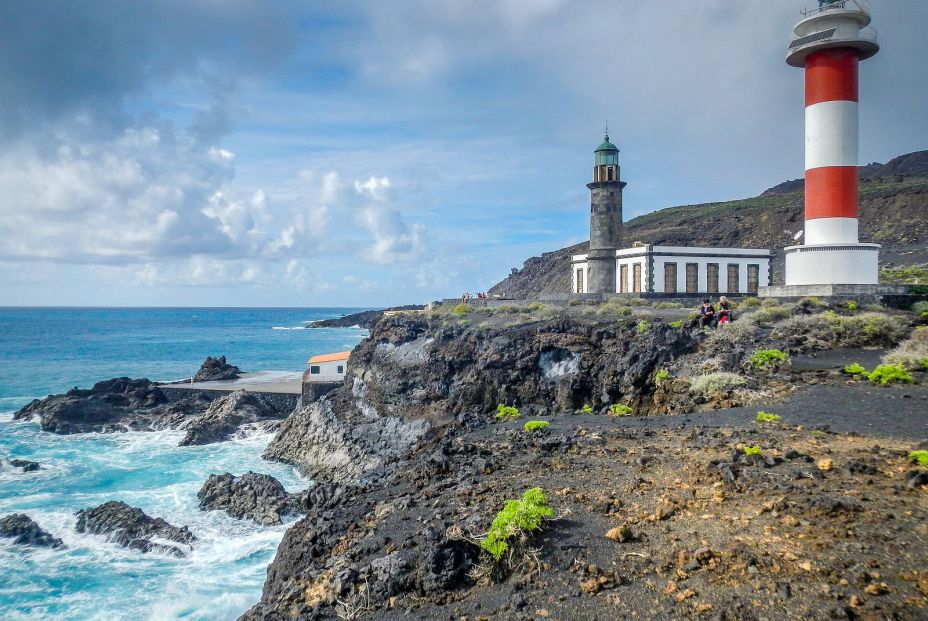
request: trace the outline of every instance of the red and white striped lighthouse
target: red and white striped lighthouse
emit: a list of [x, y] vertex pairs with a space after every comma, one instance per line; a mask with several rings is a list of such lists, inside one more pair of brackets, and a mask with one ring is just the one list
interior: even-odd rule
[[787, 52], [786, 60], [789, 65], [805, 68], [805, 220], [803, 244], [786, 248], [785, 285], [838, 284], [877, 284], [879, 244], [859, 244], [858, 228], [858, 63], [879, 52], [875, 31], [867, 28], [871, 21], [868, 3], [863, 0], [819, 0], [819, 8], [805, 12], [805, 18], [796, 25]]

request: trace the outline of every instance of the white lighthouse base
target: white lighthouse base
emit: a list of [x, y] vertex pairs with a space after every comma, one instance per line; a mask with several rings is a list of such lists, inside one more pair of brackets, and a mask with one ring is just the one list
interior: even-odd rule
[[810, 285], [878, 285], [878, 261], [880, 245], [859, 243], [846, 244], [824, 244], [791, 246], [785, 248], [785, 286]]

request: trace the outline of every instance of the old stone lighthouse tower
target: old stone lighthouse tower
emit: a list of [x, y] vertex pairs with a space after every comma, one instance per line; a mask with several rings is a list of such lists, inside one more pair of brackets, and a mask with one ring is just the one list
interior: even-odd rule
[[602, 144], [594, 150], [595, 158], [593, 173], [593, 182], [587, 185], [591, 192], [590, 240], [588, 256], [588, 282], [586, 290], [590, 293], [615, 293], [617, 289], [616, 264], [616, 250], [622, 247], [622, 191], [626, 183], [620, 180], [620, 168], [618, 160], [619, 149], [610, 142], [607, 130]]

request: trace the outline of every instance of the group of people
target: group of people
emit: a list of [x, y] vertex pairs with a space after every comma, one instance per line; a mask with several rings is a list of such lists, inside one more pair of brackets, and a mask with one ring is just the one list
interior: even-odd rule
[[[464, 292], [461, 297], [461, 303], [465, 303], [471, 300], [474, 296], [468, 292]], [[486, 293], [478, 292], [475, 297], [478, 299], [487, 299]]]
[[700, 328], [719, 326], [726, 324], [734, 319], [733, 310], [726, 296], [720, 296], [718, 309], [712, 304], [708, 298], [704, 299], [700, 310], [699, 323]]

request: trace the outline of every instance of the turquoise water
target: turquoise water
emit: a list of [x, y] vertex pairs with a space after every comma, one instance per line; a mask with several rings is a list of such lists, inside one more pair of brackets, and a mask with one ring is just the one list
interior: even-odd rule
[[[290, 467], [259, 458], [270, 437], [267, 433], [205, 447], [177, 447], [184, 432], [140, 432], [62, 436], [40, 432], [37, 422], [12, 422], [12, 412], [33, 399], [118, 375], [159, 379], [189, 377], [207, 355], [223, 355], [244, 370], [302, 370], [309, 355], [353, 348], [367, 333], [358, 329], [300, 329], [306, 321], [338, 316], [357, 309], [0, 309], [0, 515], [23, 511], [68, 545], [68, 550], [56, 551], [14, 546], [0, 539], [0, 619], [234, 619], [258, 600], [269, 563], [288, 525], [268, 528], [230, 518], [222, 512], [200, 512], [197, 507], [196, 493], [209, 473], [257, 471], [275, 475], [290, 492], [309, 485]], [[75, 510], [118, 499], [177, 525], [188, 525], [198, 538], [190, 558], [178, 559], [126, 550], [95, 536], [75, 533]], [[28, 458], [42, 463], [42, 470], [25, 474], [1, 464], [9, 458]]]

